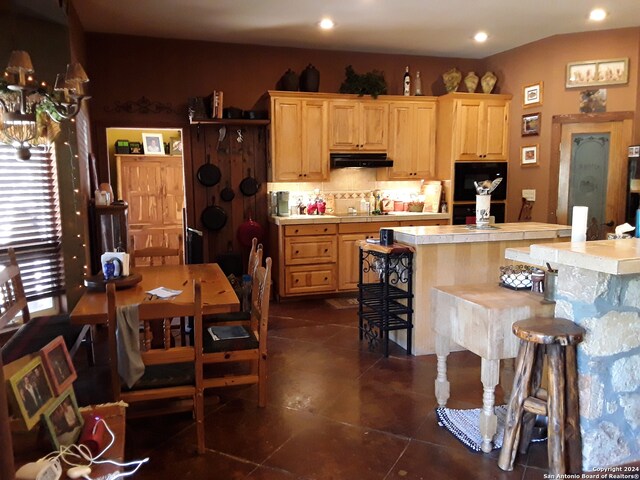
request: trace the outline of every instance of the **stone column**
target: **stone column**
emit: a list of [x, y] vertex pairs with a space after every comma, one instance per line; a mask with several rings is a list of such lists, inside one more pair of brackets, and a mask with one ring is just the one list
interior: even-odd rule
[[573, 320], [587, 330], [586, 338], [578, 347], [579, 393], [581, 430], [582, 434], [583, 469], [586, 473], [597, 467], [608, 467], [640, 461], [640, 274], [614, 275], [576, 267], [561, 266], [559, 270], [555, 316]]

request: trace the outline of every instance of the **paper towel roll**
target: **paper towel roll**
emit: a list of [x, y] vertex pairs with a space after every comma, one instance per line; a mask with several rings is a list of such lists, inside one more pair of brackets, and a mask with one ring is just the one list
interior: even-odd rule
[[588, 216], [588, 207], [584, 206], [574, 206], [572, 213], [572, 225], [571, 242], [579, 242], [586, 241], [586, 235]]

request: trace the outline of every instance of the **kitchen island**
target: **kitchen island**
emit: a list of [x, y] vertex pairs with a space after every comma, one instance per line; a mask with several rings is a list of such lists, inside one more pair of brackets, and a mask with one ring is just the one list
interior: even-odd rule
[[[637, 434], [640, 424], [640, 239], [622, 239], [615, 240], [532, 245], [527, 253], [522, 249], [508, 249], [505, 257], [534, 264], [552, 263], [558, 267], [555, 316], [570, 319], [587, 330], [584, 340], [577, 348], [580, 424], [582, 435], [583, 468], [585, 472], [628, 464], [640, 461], [640, 444]], [[637, 470], [617, 470], [629, 476], [619, 478], [638, 478]]]
[[[434, 354], [435, 350], [434, 320], [431, 313], [431, 288], [437, 286], [499, 283], [499, 266], [514, 263], [505, 259], [506, 248], [528, 247], [533, 244], [568, 241], [571, 233], [570, 226], [531, 222], [515, 223], [496, 224], [490, 229], [475, 229], [475, 226], [455, 225], [412, 227], [394, 227], [396, 242], [409, 245], [415, 249], [414, 262], [414, 312], [413, 343], [415, 355]], [[390, 337], [402, 346], [406, 345], [405, 331], [399, 331]], [[460, 350], [460, 346], [452, 345], [451, 350]]]

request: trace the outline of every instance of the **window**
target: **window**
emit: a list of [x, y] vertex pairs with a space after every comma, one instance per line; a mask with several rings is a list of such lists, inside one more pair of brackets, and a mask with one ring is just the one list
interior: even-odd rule
[[27, 299], [31, 301], [59, 295], [64, 291], [64, 273], [61, 248], [61, 224], [57, 186], [57, 173], [54, 153], [48, 153], [41, 147], [31, 147], [31, 159], [23, 162], [15, 160], [15, 150], [10, 146], [0, 144], [0, 254], [5, 254], [8, 247], [13, 247], [17, 255]]

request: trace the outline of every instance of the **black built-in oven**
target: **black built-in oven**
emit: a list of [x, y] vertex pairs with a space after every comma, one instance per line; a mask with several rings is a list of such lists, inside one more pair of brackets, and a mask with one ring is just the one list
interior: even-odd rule
[[485, 180], [492, 181], [497, 178], [503, 178], [502, 182], [492, 193], [491, 201], [502, 200], [506, 200], [507, 188], [507, 162], [456, 162], [454, 172], [454, 183], [453, 202], [475, 201], [476, 197], [476, 190], [474, 182], [481, 182]]

